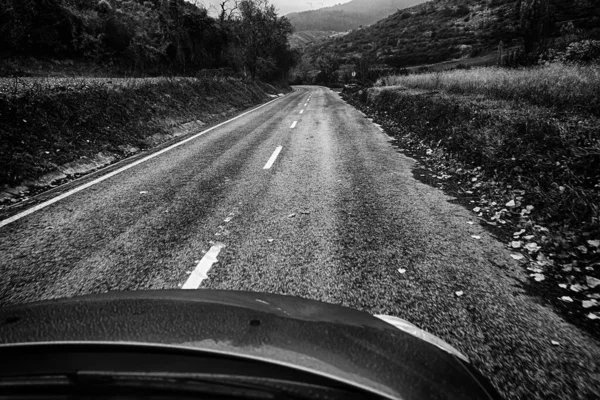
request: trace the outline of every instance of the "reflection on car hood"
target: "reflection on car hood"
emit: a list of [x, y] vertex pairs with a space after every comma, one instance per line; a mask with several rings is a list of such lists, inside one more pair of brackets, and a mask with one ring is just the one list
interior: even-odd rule
[[377, 318], [366, 313], [330, 304], [288, 296], [253, 292], [198, 290], [120, 292], [28, 304], [0, 310], [0, 344], [67, 341], [131, 342], [180, 346], [207, 351], [223, 352], [282, 364], [324, 375], [368, 389], [392, 398], [489, 398], [472, 368], [454, 356]]

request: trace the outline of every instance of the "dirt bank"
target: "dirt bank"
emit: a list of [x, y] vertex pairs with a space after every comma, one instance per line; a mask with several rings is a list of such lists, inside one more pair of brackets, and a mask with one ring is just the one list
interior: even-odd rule
[[10, 205], [41, 191], [177, 137], [197, 131], [204, 126], [226, 119], [240, 111], [268, 100], [289, 89], [230, 77], [111, 79], [107, 78], [15, 79], [3, 79], [0, 94], [0, 206]]

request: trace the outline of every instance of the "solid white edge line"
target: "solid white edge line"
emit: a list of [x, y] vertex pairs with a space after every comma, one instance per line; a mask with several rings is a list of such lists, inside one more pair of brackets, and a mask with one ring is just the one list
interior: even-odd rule
[[216, 243], [218, 244], [213, 245], [200, 261], [185, 283], [182, 287], [182, 289], [197, 289], [201, 284], [203, 280], [207, 279], [207, 274], [212, 267], [212, 265], [218, 261], [217, 257], [221, 250], [225, 245], [221, 243]]
[[0, 221], [0, 228], [53, 204], [61, 200], [79, 192], [129, 169], [134, 167], [162, 154], [197, 138], [213, 130], [262, 108], [281, 98], [274, 99], [253, 109], [205, 130], [201, 132], [161, 150], [154, 153], [114, 171], [81, 186], [79, 186], [63, 194], [39, 204], [13, 216], [4, 220]]
[[297, 124], [298, 121], [294, 121], [291, 126], [291, 129], [295, 128]]
[[280, 147], [277, 147], [272, 155], [268, 161], [263, 168], [264, 169], [270, 169], [276, 160], [278, 156], [282, 149], [282, 146], [278, 146]]

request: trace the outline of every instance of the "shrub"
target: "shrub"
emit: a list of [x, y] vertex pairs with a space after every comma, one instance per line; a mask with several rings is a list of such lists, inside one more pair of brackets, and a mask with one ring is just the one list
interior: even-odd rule
[[97, 5], [96, 8], [97, 11], [102, 14], [106, 14], [112, 11], [112, 7], [108, 1], [106, 0], [100, 0]]

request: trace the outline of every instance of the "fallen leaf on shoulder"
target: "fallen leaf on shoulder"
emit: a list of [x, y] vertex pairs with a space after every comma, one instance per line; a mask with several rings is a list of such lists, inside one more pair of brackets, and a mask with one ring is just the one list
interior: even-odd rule
[[599, 304], [598, 303], [596, 300], [586, 300], [582, 301], [582, 307], [585, 308], [589, 308], [594, 307]]
[[535, 281], [540, 282], [545, 280], [545, 276], [543, 274], [539, 273], [537, 273], [529, 275], [534, 278]]
[[594, 288], [600, 285], [600, 279], [595, 278], [590, 276], [586, 276], [586, 281], [587, 285], [591, 288]]
[[575, 292], [579, 292], [584, 290], [584, 287], [582, 285], [578, 284], [573, 284], [570, 286], [570, 290]]
[[533, 253], [539, 251], [541, 248], [534, 242], [530, 242], [532, 243], [528, 243], [524, 246], [528, 251]]

